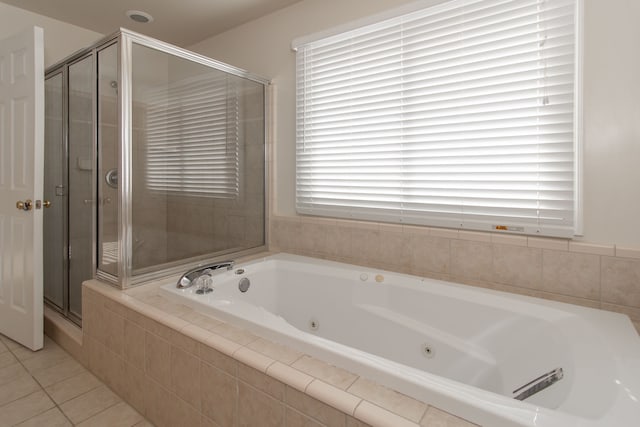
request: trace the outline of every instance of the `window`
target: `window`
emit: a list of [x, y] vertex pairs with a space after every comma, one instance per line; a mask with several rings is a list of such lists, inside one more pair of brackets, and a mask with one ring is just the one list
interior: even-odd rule
[[321, 38], [294, 41], [297, 63], [296, 207], [299, 213], [337, 217], [482, 230], [493, 230], [565, 237], [574, 235], [579, 227], [578, 204], [577, 81], [577, 0], [455, 0]]
[[237, 198], [239, 193], [239, 112], [237, 87], [222, 72], [174, 82], [165, 88], [148, 91], [144, 100], [146, 112], [146, 181], [148, 190], [171, 194], [196, 195], [220, 198]]

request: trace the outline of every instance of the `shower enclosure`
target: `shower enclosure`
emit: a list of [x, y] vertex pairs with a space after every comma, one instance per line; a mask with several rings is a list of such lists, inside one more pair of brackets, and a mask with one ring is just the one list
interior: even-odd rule
[[48, 69], [46, 75], [45, 200], [50, 202], [45, 213], [45, 299], [76, 322], [81, 318], [81, 281], [96, 277], [123, 288], [158, 277], [180, 272], [201, 263], [263, 250], [265, 246], [265, 156], [267, 80], [222, 63], [126, 30], [122, 30]]

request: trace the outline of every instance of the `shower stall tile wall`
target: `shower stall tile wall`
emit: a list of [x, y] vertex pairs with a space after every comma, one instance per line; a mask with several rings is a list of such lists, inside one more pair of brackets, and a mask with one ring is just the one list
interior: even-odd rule
[[469, 232], [445, 229], [314, 218], [303, 216], [292, 217], [272, 216], [270, 220], [270, 250], [315, 257], [438, 279], [449, 280], [471, 285], [623, 313], [628, 315], [636, 325], [640, 325], [640, 258], [632, 257], [636, 252], [625, 249], [618, 250], [613, 246], [575, 242], [564, 239], [549, 239], [488, 233]]

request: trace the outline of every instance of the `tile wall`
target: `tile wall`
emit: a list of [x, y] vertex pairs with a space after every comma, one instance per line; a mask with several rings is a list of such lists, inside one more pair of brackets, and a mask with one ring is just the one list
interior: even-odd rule
[[640, 250], [578, 242], [568, 240], [409, 226], [297, 216], [296, 217], [272, 216], [270, 220], [270, 250], [310, 256], [389, 270], [398, 272], [451, 281], [623, 313], [628, 315], [640, 331]]

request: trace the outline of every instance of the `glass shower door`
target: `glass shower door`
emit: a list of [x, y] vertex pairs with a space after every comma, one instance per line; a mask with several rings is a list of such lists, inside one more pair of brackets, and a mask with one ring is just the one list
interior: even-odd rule
[[95, 158], [94, 93], [95, 79], [93, 69], [93, 56], [89, 54], [48, 73], [45, 80], [45, 150], [43, 220], [44, 295], [47, 302], [76, 323], [80, 323], [82, 315], [81, 298], [83, 281], [93, 278], [95, 267], [94, 233], [95, 203], [95, 177], [94, 172]]
[[95, 216], [94, 175], [94, 91], [95, 79], [93, 71], [93, 56], [87, 56], [70, 65], [68, 71], [69, 80], [68, 101], [68, 130], [69, 158], [68, 163], [69, 209], [68, 214], [69, 228], [69, 290], [68, 309], [70, 313], [80, 318], [82, 314], [81, 308], [82, 282], [93, 278], [94, 262], [93, 229], [94, 230], [93, 220]]
[[64, 87], [63, 72], [61, 71], [48, 77], [45, 82], [45, 151], [44, 178], [44, 193], [45, 209], [43, 213], [43, 231], [44, 243], [43, 258], [44, 278], [43, 283], [45, 299], [62, 311], [65, 309], [67, 275], [66, 268], [66, 208], [67, 204], [66, 191], [66, 153], [64, 129]]

